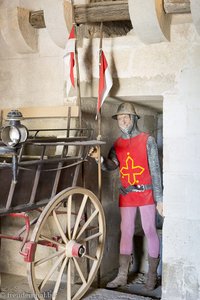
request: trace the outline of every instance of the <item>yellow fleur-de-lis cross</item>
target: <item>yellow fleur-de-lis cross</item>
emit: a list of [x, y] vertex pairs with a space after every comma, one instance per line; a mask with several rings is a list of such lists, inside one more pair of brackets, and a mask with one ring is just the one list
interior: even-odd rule
[[127, 153], [126, 164], [120, 170], [120, 174], [121, 172], [122, 178], [123, 178], [127, 176], [128, 177], [128, 181], [130, 185], [138, 184], [139, 183], [139, 179], [138, 181], [137, 176], [139, 176], [143, 173], [145, 169], [143, 167], [139, 166], [135, 166], [135, 164], [133, 158], [131, 158], [130, 153]]

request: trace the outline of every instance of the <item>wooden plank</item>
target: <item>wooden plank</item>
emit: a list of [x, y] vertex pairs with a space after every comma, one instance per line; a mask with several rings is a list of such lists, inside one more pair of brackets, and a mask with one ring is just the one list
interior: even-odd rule
[[190, 0], [164, 0], [164, 9], [166, 13], [170, 14], [175, 13], [175, 14], [180, 13], [189, 13], [191, 12], [190, 7]]
[[[71, 111], [71, 117], [78, 117], [79, 115], [79, 107], [76, 105], [69, 106], [65, 105], [67, 106], [59, 106], [33, 107], [21, 107], [17, 108], [22, 114], [25, 119], [42, 118], [67, 118], [69, 114], [69, 108]], [[9, 111], [10, 113], [11, 109], [2, 109], [3, 113], [3, 119], [5, 119], [8, 113]]]
[[[39, 164], [38, 163], [37, 168], [35, 175], [32, 189], [30, 198], [29, 203], [31, 206], [35, 201], [35, 199], [36, 195], [39, 182], [41, 173], [41, 167], [43, 167]], [[42, 151], [40, 159], [42, 161], [44, 158], [44, 156], [46, 148], [45, 145], [43, 148], [42, 146]]]
[[100, 2], [92, 3], [85, 5], [76, 5], [74, 13], [75, 13], [75, 20], [77, 24], [100, 22], [121, 21], [130, 19], [128, 8], [128, 1], [108, 1], [104, 2]]
[[[56, 194], [60, 180], [61, 173], [62, 169], [61, 169], [63, 166], [63, 161], [59, 161], [58, 166], [58, 170], [57, 168], [56, 175], [54, 181], [54, 183], [52, 189], [51, 198], [53, 198]], [[66, 155], [67, 157], [68, 147], [64, 146], [63, 145], [62, 150], [61, 158], [64, 158]], [[67, 129], [70, 129], [71, 114], [71, 110], [69, 108], [68, 112], [67, 127]], [[69, 130], [67, 130], [66, 137], [67, 139], [69, 136]]]
[[30, 12], [29, 18], [29, 22], [33, 27], [38, 29], [41, 28], [45, 28], [46, 26], [44, 16], [43, 10], [38, 10], [40, 11], [34, 11]]
[[[129, 12], [128, 7], [128, 0], [122, 0], [120, 1], [106, 1], [91, 3], [83, 5], [74, 5], [74, 9], [75, 21], [77, 24], [94, 23], [99, 22], [122, 21], [130, 20]], [[188, 13], [190, 13], [190, 0], [163, 0], [163, 5], [164, 9], [167, 14]], [[45, 21], [43, 11], [39, 10], [40, 11], [34, 11], [30, 12], [30, 16], [29, 21], [31, 25], [35, 28], [46, 28]], [[70, 16], [66, 16], [66, 19], [70, 19]]]
[[[128, 0], [120, 1], [111, 1], [91, 3], [84, 5], [74, 5], [74, 15], [76, 24], [93, 23], [100, 22], [115, 21], [130, 20], [128, 8]], [[39, 9], [39, 11], [30, 12], [29, 23], [35, 28], [46, 28], [45, 21], [43, 11]], [[66, 19], [71, 19], [69, 8], [69, 16], [66, 16]]]

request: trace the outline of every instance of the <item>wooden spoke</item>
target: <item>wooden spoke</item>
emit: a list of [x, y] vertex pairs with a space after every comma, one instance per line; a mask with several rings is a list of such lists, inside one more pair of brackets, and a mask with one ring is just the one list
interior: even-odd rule
[[96, 261], [97, 261], [97, 258], [95, 257], [93, 257], [89, 255], [86, 254], [83, 256], [91, 260]]
[[69, 260], [67, 270], [67, 300], [71, 300], [71, 260]]
[[58, 229], [60, 234], [62, 238], [65, 243], [66, 245], [68, 241], [68, 240], [63, 230], [56, 214], [55, 210], [53, 210], [53, 216]]
[[51, 255], [47, 257], [41, 259], [35, 262], [35, 266], [38, 266], [50, 260], [51, 259], [52, 259], [63, 254], [64, 252], [63, 250], [62, 252], [58, 252], [54, 253]]
[[77, 241], [78, 239], [86, 229], [91, 222], [96, 216], [98, 214], [98, 210], [95, 210], [84, 225], [83, 226], [79, 232], [77, 236]]
[[81, 218], [86, 204], [88, 197], [87, 195], [84, 195], [79, 211], [77, 216], [75, 224], [73, 233], [72, 238], [72, 239], [76, 239], [75, 238], [79, 224], [80, 224]]
[[86, 284], [86, 281], [83, 274], [77, 261], [76, 258], [73, 257], [73, 260], [78, 273], [83, 283]]
[[53, 292], [52, 296], [52, 300], [55, 300], [58, 292], [58, 288], [59, 289], [62, 277], [65, 267], [69, 258], [67, 257], [66, 257], [62, 264], [62, 265], [59, 272], [58, 277], [56, 281], [56, 282]]
[[70, 195], [68, 199], [68, 203], [67, 208], [68, 206], [67, 212], [68, 212], [67, 216], [67, 220], [68, 234], [68, 238], [71, 239], [71, 214], [72, 208], [71, 210], [72, 206], [72, 196]]
[[59, 258], [51, 268], [49, 272], [47, 274], [43, 281], [40, 283], [39, 288], [40, 289], [42, 289], [47, 282], [51, 277], [58, 266], [62, 261], [64, 258], [65, 254], [64, 254], [60, 257]]
[[103, 234], [101, 233], [98, 233], [94, 234], [85, 238], [80, 241], [80, 243], [83, 243], [93, 239], [97, 238]]
[[40, 238], [53, 244], [57, 245], [62, 248], [65, 249], [65, 246], [62, 244], [54, 240], [43, 235], [40, 235]]

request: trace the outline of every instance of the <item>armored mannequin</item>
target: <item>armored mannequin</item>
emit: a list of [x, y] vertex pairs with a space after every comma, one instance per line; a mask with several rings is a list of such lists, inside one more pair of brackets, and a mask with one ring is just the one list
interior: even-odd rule
[[[157, 234], [155, 222], [156, 210], [162, 215], [162, 189], [160, 168], [156, 143], [153, 137], [146, 133], [139, 131], [137, 124], [139, 117], [136, 112], [134, 107], [131, 103], [125, 102], [120, 104], [115, 115], [111, 117], [116, 120], [121, 131], [121, 135], [114, 143], [108, 154], [108, 158], [101, 157], [101, 166], [103, 170], [110, 171], [114, 170], [118, 168], [120, 173], [120, 180], [121, 184], [120, 189], [119, 203], [121, 219], [121, 223], [120, 227], [121, 231], [119, 265], [119, 269], [117, 277], [112, 281], [107, 284], [107, 288], [116, 288], [127, 283], [128, 270], [131, 259], [131, 255], [133, 252], [133, 237], [135, 229], [135, 221], [137, 209], [139, 209], [140, 213], [143, 230], [147, 240], [148, 252], [148, 260], [149, 266], [145, 288], [152, 291], [155, 288], [157, 279], [157, 269], [159, 262], [159, 239]], [[90, 151], [90, 156], [97, 158], [94, 149]]]

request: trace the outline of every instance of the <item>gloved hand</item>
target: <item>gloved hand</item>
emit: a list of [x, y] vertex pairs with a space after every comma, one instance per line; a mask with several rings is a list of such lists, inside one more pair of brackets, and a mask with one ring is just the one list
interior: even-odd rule
[[88, 156], [93, 158], [97, 160], [98, 158], [98, 151], [97, 147], [92, 147], [89, 149]]
[[164, 217], [163, 212], [163, 202], [158, 202], [156, 208], [159, 214], [163, 217]]

